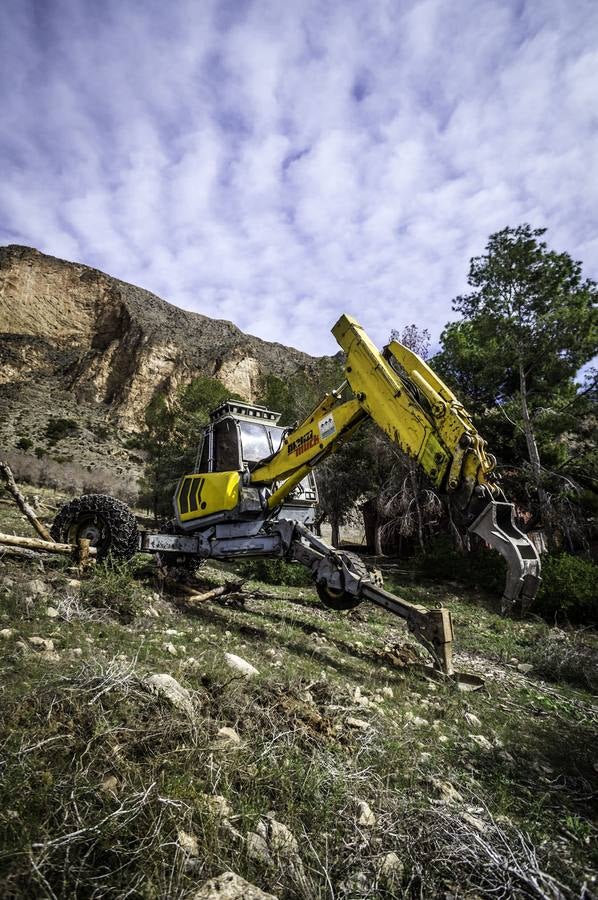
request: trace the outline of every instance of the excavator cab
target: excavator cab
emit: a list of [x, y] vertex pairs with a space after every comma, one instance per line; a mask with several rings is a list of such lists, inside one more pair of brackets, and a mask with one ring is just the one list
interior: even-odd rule
[[[198, 449], [194, 476], [187, 476], [187, 480], [201, 474], [212, 475], [218, 473], [239, 474], [239, 486], [249, 481], [250, 473], [280, 450], [285, 434], [288, 430], [278, 424], [281, 414], [263, 406], [247, 404], [240, 401], [227, 400], [212, 412]], [[292, 519], [309, 526], [315, 522], [318, 499], [318, 494], [314, 475], [310, 472], [299, 482], [278, 513], [278, 517]], [[264, 488], [261, 506], [256, 504], [256, 511], [262, 509], [267, 499]], [[258, 493], [254, 487], [244, 490]], [[224, 480], [213, 478], [214, 483]]]

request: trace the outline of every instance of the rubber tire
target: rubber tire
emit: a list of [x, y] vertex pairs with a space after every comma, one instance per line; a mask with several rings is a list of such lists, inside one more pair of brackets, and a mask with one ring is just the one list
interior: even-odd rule
[[[340, 611], [354, 609], [363, 601], [357, 598], [341, 589], [333, 589], [324, 584], [316, 584], [316, 589], [319, 597], [324, 606], [335, 611]], [[343, 556], [350, 561], [353, 568], [359, 573], [361, 578], [369, 579], [369, 572], [365, 564], [360, 557], [355, 554], [346, 551], [342, 551], [339, 555]]]
[[97, 549], [96, 559], [101, 560], [109, 556], [114, 559], [128, 560], [138, 551], [138, 529], [136, 519], [125, 503], [107, 495], [97, 494], [87, 494], [68, 502], [59, 510], [51, 529], [51, 536], [57, 542], [76, 543], [80, 535], [90, 523], [101, 530], [101, 538], [90, 543]]

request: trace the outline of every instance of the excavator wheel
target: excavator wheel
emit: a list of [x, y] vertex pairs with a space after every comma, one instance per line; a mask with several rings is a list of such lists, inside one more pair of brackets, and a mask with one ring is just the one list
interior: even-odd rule
[[[354, 596], [341, 589], [330, 588], [326, 583], [318, 583], [316, 586], [317, 593], [323, 605], [330, 609], [337, 611], [349, 610], [358, 606], [362, 601]], [[360, 557], [350, 552], [342, 551], [339, 555], [345, 558], [350, 564], [352, 569], [360, 578], [370, 579], [370, 574], [367, 567]]]
[[51, 528], [51, 537], [58, 542], [74, 543], [82, 539], [88, 539], [97, 552], [96, 559], [101, 560], [109, 557], [125, 560], [131, 558], [138, 550], [138, 530], [135, 518], [127, 506], [122, 502], [107, 495], [95, 494], [88, 494], [75, 499], [65, 504], [58, 513]]

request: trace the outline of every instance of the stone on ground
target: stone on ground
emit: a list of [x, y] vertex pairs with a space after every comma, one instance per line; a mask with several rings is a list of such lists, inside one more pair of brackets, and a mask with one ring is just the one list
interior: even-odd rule
[[358, 824], [359, 824], [365, 827], [373, 827], [376, 823], [376, 818], [367, 802], [363, 801], [359, 801], [357, 806]]
[[184, 853], [188, 854], [190, 856], [197, 857], [199, 854], [199, 847], [197, 838], [192, 834], [186, 832], [182, 829], [177, 830], [178, 843]]
[[224, 726], [218, 730], [217, 735], [219, 745], [241, 745], [241, 739], [238, 733], [232, 727]]
[[259, 671], [250, 663], [244, 659], [234, 654], [228, 653], [224, 654], [226, 664], [231, 668], [249, 677], [259, 674]]
[[169, 702], [176, 708], [189, 714], [193, 714], [193, 705], [189, 691], [185, 688], [174, 678], [168, 674], [164, 673], [158, 673], [150, 676], [145, 679], [144, 684], [151, 693], [162, 697]]
[[279, 900], [275, 895], [264, 892], [235, 873], [229, 871], [207, 881], [192, 896], [191, 900]]

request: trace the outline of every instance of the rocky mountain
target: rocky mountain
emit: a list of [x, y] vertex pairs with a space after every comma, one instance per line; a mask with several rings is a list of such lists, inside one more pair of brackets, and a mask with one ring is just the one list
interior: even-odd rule
[[292, 348], [244, 334], [233, 323], [182, 310], [147, 291], [86, 266], [57, 259], [28, 247], [13, 245], [0, 248], [0, 445], [4, 450], [19, 447], [36, 451], [40, 457], [49, 449], [47, 435], [49, 421], [60, 418], [78, 422], [78, 434], [60, 438], [58, 461], [80, 460], [88, 467], [102, 463], [123, 472], [132, 461], [121, 436], [139, 430], [147, 405], [157, 392], [169, 394], [198, 375], [218, 378], [226, 387], [251, 401], [258, 400], [265, 375], [274, 374], [283, 379], [294, 376], [317, 380], [320, 360]]

